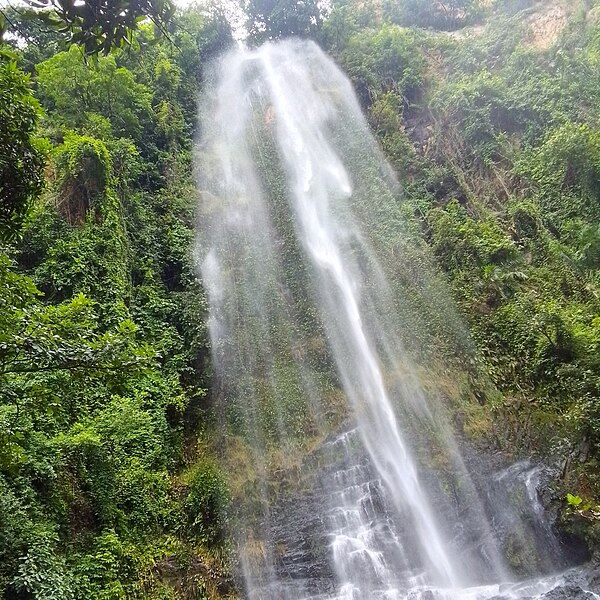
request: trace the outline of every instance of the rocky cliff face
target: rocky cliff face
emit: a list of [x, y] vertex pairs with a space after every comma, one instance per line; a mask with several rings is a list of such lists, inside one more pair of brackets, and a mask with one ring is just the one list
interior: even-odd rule
[[[486, 536], [492, 536], [497, 540], [513, 578], [521, 582], [496, 585], [497, 594], [490, 597], [490, 587], [484, 585], [481, 593], [496, 600], [508, 600], [514, 598], [556, 600], [571, 598], [590, 599], [600, 592], [600, 576], [595, 562], [580, 568], [589, 558], [585, 545], [579, 540], [557, 529], [552, 486], [556, 472], [546, 466], [524, 461], [507, 466], [504, 457], [498, 453], [475, 451], [465, 444], [463, 451], [465, 466], [471, 476], [472, 494], [454, 494], [451, 474], [424, 468], [423, 483], [438, 513], [439, 520], [451, 534], [453, 551], [459, 552], [465, 561], [485, 560]], [[287, 491], [274, 498], [270, 514], [271, 528], [267, 535], [276, 549], [275, 571], [278, 588], [274, 593], [283, 598], [332, 598], [340, 575], [335, 559], [335, 549], [349, 519], [360, 518], [369, 531], [369, 548], [364, 550], [383, 557], [386, 564], [392, 561], [402, 562], [392, 541], [411, 536], [404, 528], [403, 519], [388, 504], [366, 454], [361, 448], [355, 430], [329, 440], [305, 460], [302, 470], [306, 475], [297, 487], [281, 484]], [[469, 518], [476, 501], [492, 525], [487, 531], [476, 525], [477, 521]], [[417, 577], [420, 564], [416, 559], [405, 564], [408, 576]], [[358, 514], [353, 514], [347, 499], [357, 499]], [[370, 576], [368, 568], [361, 578]], [[431, 591], [431, 599], [438, 597]]]

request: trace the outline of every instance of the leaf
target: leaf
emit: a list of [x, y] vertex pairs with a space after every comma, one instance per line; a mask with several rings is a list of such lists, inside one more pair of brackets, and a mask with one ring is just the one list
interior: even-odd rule
[[568, 493], [566, 497], [568, 504], [575, 507], [579, 506], [583, 501], [583, 499], [579, 496], [573, 495], [569, 493]]

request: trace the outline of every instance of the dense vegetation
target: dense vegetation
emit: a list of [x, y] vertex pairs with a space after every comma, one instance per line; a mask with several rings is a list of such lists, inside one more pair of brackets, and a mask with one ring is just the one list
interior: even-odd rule
[[[341, 12], [334, 10], [326, 36], [356, 84], [386, 153], [393, 159], [405, 183], [407, 197], [422, 225], [423, 233], [451, 283], [489, 375], [502, 397], [490, 402], [496, 438], [512, 451], [541, 451], [564, 463], [565, 485], [578, 489], [591, 500], [598, 492], [600, 390], [599, 335], [600, 180], [599, 79], [600, 24], [598, 8], [589, 2], [580, 4], [496, 2], [484, 27], [463, 30], [459, 36], [404, 28], [393, 12], [358, 28]], [[544, 30], [549, 8], [562, 10], [564, 25], [553, 32]], [[351, 30], [340, 41], [340, 20]]]
[[[132, 47], [87, 60], [80, 46], [68, 46], [62, 36], [11, 12], [21, 42], [0, 46], [0, 288], [0, 587], [5, 598], [217, 598], [231, 594], [225, 524], [228, 493], [213, 443], [204, 296], [191, 261], [195, 194], [191, 171], [196, 105], [203, 64], [231, 43], [232, 33], [220, 13], [190, 9], [171, 19], [168, 36], [157, 42], [151, 26], [140, 25]], [[600, 4], [589, 0], [568, 3], [503, 0], [483, 4], [473, 0], [374, 2], [336, 0], [325, 15], [311, 2], [251, 0], [246, 28], [253, 43], [293, 34], [311, 36], [332, 53], [351, 78], [376, 134], [404, 184], [406, 200], [449, 283], [479, 350], [481, 367], [498, 393], [474, 378], [464, 395], [477, 398], [482, 410], [465, 412], [465, 431], [516, 454], [536, 451], [562, 464], [561, 495], [569, 493], [574, 521], [596, 545], [600, 469]], [[549, 8], [564, 16], [548, 28]]]
[[88, 0], [77, 2], [70, 0], [24, 0], [23, 4], [19, 3], [18, 7], [5, 2], [0, 8], [0, 36], [8, 30], [26, 40], [36, 43], [40, 42], [39, 36], [29, 36], [32, 27], [40, 32], [45, 31], [45, 39], [57, 32], [64, 41], [78, 44], [88, 56], [96, 56], [100, 53], [107, 54], [114, 48], [137, 44], [136, 32], [148, 22], [152, 23], [158, 32], [164, 33], [167, 25], [175, 10], [174, 4], [169, 0]]
[[[227, 593], [225, 541], [221, 521], [228, 496], [223, 477], [208, 449], [206, 403], [207, 370], [204, 299], [188, 254], [192, 238], [194, 188], [190, 180], [191, 147], [201, 63], [230, 42], [229, 27], [217, 18], [191, 11], [173, 22], [171, 38], [149, 46], [155, 35], [150, 28], [139, 31], [140, 50], [120, 51], [87, 62], [79, 46], [61, 48], [38, 46], [32, 38], [21, 52], [3, 54], [1, 111], [3, 228], [13, 243], [4, 247], [0, 262], [0, 387], [3, 395], [0, 407], [0, 587], [5, 598], [95, 598], [172, 597], [178, 587], [194, 598]], [[45, 190], [40, 191], [45, 160]], [[16, 63], [33, 71], [25, 76]]]

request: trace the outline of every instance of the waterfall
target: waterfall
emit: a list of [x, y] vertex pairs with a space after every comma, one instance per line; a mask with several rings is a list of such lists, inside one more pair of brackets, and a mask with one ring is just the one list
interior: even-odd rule
[[[197, 174], [201, 192], [197, 254], [210, 305], [209, 325], [225, 449], [237, 508], [234, 524], [246, 594], [250, 599], [490, 598], [513, 577], [496, 527], [499, 503], [511, 531], [525, 525], [526, 518], [512, 511], [495, 493], [483, 494], [453, 434], [444, 403], [431, 391], [424, 391], [422, 371], [413, 356], [436, 358], [435, 344], [446, 334], [460, 338], [462, 329], [408, 217], [397, 180], [373, 138], [348, 79], [313, 42], [291, 40], [228, 53], [214, 67], [201, 102], [202, 139], [197, 151]], [[525, 592], [515, 583], [509, 597], [524, 597], [540, 590], [529, 582]], [[530, 575], [548, 568], [533, 557]]]

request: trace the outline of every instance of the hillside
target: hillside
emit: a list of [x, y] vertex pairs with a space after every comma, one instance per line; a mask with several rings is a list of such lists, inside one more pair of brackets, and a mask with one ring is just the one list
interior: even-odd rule
[[[224, 11], [212, 5], [179, 9], [158, 41], [150, 25], [141, 25], [131, 46], [89, 58], [59, 32], [17, 13], [7, 13], [18, 34], [0, 44], [0, 189], [2, 193], [0, 275], [0, 590], [6, 599], [242, 598], [233, 526], [244, 502], [254, 500], [249, 484], [258, 469], [241, 433], [240, 418], [221, 409], [227, 394], [213, 374], [205, 284], [194, 251], [197, 221], [209, 212], [198, 189], [198, 115], [208, 104], [205, 75], [214, 58], [236, 43]], [[417, 279], [422, 255], [441, 273], [439, 296], [413, 316], [410, 300], [404, 307], [412, 332], [403, 340], [425, 391], [441, 397], [468, 451], [503, 465], [525, 459], [551, 467], [540, 494], [561, 535], [589, 559], [600, 549], [600, 5], [597, 0], [456, 0], [436, 3], [425, 0], [334, 0], [326, 13], [317, 2], [251, 2], [246, 6], [248, 45], [292, 35], [314, 39], [349, 76], [372, 131], [398, 176], [403, 196], [397, 209], [424, 250], [407, 258], [396, 252], [391, 271]], [[327, 379], [330, 367], [314, 315], [307, 308], [305, 322], [316, 329], [309, 348], [291, 348], [322, 360], [330, 430], [316, 434], [303, 411], [306, 401], [293, 382], [297, 374], [278, 364], [296, 438], [269, 454], [278, 494], [293, 500], [302, 462], [319, 461], [319, 451], [344, 423], [343, 392]], [[285, 501], [276, 508], [293, 524], [309, 517], [319, 498], [292, 513]], [[402, 249], [404, 233], [385, 223], [386, 244]], [[274, 113], [268, 108], [257, 122], [267, 132]], [[522, 548], [511, 567], [528, 572]], [[390, 201], [381, 194], [370, 201], [379, 207]], [[258, 338], [244, 340], [262, 356]], [[264, 176], [277, 189], [278, 171]], [[264, 397], [277, 399], [280, 390], [267, 390]], [[225, 454], [226, 433], [235, 439]]]
[[[595, 417], [598, 389], [598, 129], [598, 8], [590, 4], [550, 2], [497, 2], [473, 23], [455, 31], [424, 30], [374, 22], [353, 31], [343, 42], [328, 38], [340, 63], [347, 69], [360, 94], [384, 151], [394, 162], [424, 236], [450, 282], [491, 381], [502, 396], [479, 400], [491, 409], [492, 418], [472, 425], [492, 429], [492, 438], [515, 455], [534, 451], [563, 464], [564, 489], [581, 490], [592, 499], [597, 482]], [[390, 64], [401, 65], [397, 72], [389, 71]]]

